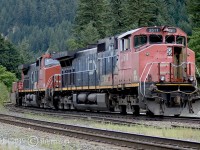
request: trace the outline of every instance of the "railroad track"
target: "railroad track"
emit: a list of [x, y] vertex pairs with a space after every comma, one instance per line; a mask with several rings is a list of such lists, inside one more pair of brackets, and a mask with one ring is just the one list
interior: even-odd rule
[[[158, 118], [160, 117], [151, 118], [144, 116], [135, 117], [132, 115], [126, 115], [126, 116], [118, 114], [112, 113], [104, 113], [106, 112], [98, 113], [86, 112], [66, 111], [57, 111], [50, 109], [44, 109], [29, 107], [16, 107], [13, 105], [9, 105], [11, 104], [5, 106], [10, 110], [10, 111], [22, 113], [32, 113], [37, 115], [40, 114], [50, 115], [50, 116], [66, 118], [68, 119], [70, 118], [74, 119], [93, 120], [98, 122], [102, 122], [115, 124], [124, 125], [147, 125], [142, 122], [137, 122], [140, 121], [168, 121], [172, 123], [171, 127], [181, 127], [195, 129], [200, 129], [200, 122], [200, 118], [190, 118], [184, 117], [180, 118], [168, 117]], [[178, 124], [180, 123], [184, 123], [193, 124], [198, 125], [194, 127], [192, 126], [185, 126]], [[154, 127], [161, 128], [163, 127], [156, 126], [149, 124], [148, 125], [148, 126], [152, 126]]]
[[172, 150], [176, 149], [177, 150], [200, 149], [200, 143], [196, 142], [187, 141], [172, 139], [156, 137], [152, 136], [148, 136], [137, 134], [107, 130], [98, 129], [79, 126], [62, 124], [58, 123], [54, 123], [46, 121], [45, 121], [30, 119], [2, 114], [0, 114], [0, 122], [17, 126], [38, 130], [55, 134], [59, 134], [67, 136], [71, 136], [77, 138], [85, 139], [91, 141], [95, 141], [112, 144], [115, 145], [137, 149], [142, 149], [163, 150]]

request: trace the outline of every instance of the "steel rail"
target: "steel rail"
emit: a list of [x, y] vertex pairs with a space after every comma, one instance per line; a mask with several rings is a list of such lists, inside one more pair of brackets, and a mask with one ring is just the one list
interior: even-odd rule
[[162, 149], [166, 150], [173, 149], [183, 150], [190, 149], [200, 149], [200, 143], [196, 142], [186, 141], [174, 139], [165, 138], [135, 134], [124, 132], [115, 131], [98, 129], [72, 125], [62, 124], [58, 123], [54, 123], [46, 121], [36, 120], [25, 118], [8, 115], [2, 114], [0, 114], [0, 122], [33, 129], [47, 132], [57, 134], [61, 134], [63, 135], [76, 137], [94, 141], [98, 141], [112, 144], [120, 146], [122, 146], [139, 149], [151, 149], [158, 150]]
[[[7, 106], [9, 110], [10, 111], [22, 113], [29, 112], [36, 115], [40, 114], [51, 115], [49, 116], [68, 118], [75, 119], [80, 118], [78, 119], [89, 120], [93, 120], [97, 122], [102, 122], [115, 124], [124, 125], [129, 125], [127, 126], [134, 125], [146, 125], [143, 123], [137, 121], [169, 121], [172, 123], [171, 127], [177, 128], [181, 127], [193, 129], [200, 129], [200, 127], [196, 126], [187, 126], [176, 124], [177, 123], [189, 123], [189, 124], [193, 123], [198, 125], [199, 124], [200, 126], [200, 118], [194, 118], [182, 117], [178, 118], [170, 117], [165, 117], [161, 118], [157, 117], [152, 118], [144, 116], [145, 115], [141, 116], [135, 117], [132, 115], [124, 115], [108, 113], [103, 113], [103, 112], [99, 114], [100, 113], [83, 112], [65, 111], [57, 111], [50, 109], [44, 109], [29, 107], [13, 107], [11, 104], [11, 109], [9, 105]], [[149, 124], [145, 126], [152, 126], [158, 128], [163, 128], [158, 126], [157, 126]]]

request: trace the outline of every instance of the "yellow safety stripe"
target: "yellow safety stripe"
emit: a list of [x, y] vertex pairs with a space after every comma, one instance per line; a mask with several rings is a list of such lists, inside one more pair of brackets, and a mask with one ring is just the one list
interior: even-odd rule
[[45, 91], [45, 89], [35, 89], [33, 90], [19, 90], [19, 92], [34, 92], [41, 91]]
[[114, 89], [125, 87], [125, 88], [130, 87], [138, 87], [139, 85], [139, 83], [131, 83], [133, 84], [129, 84], [114, 86], [90, 86], [76, 87], [70, 87], [60, 88], [56, 88], [55, 91], [57, 91], [61, 90], [61, 89], [65, 91], [70, 90], [88, 90], [103, 89], [111, 89], [116, 88]]
[[163, 83], [165, 84], [155, 84], [158, 86], [194, 86], [191, 84], [169, 84], [165, 83], [167, 84]]
[[[133, 83], [131, 84], [118, 85], [116, 86], [117, 85], [113, 86], [89, 86], [73, 87], [57, 88], [55, 88], [55, 91], [59, 91], [61, 90], [65, 91], [70, 90], [68, 91], [73, 90], [88, 90], [103, 89], [111, 89], [116, 88], [114, 89], [120, 88], [124, 88], [122, 87], [126, 88], [133, 87], [138, 87], [139, 85], [139, 83]], [[45, 89], [40, 89], [38, 90], [19, 90], [19, 92], [32, 92], [41, 91], [45, 91]]]

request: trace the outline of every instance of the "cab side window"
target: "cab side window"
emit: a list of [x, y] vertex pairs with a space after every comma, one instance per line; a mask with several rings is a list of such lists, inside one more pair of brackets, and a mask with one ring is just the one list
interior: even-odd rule
[[126, 37], [125, 37], [121, 39], [121, 49], [122, 51], [129, 50], [130, 50], [130, 36]]

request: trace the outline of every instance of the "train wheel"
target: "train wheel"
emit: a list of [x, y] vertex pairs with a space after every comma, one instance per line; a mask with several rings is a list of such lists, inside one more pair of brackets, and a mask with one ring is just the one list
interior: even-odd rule
[[19, 101], [19, 97], [17, 97], [16, 100], [16, 105], [19, 106], [20, 106]]
[[138, 116], [140, 115], [140, 107], [137, 105], [133, 106], [134, 111], [133, 114], [133, 115]]
[[15, 97], [17, 106], [22, 106], [22, 97], [20, 97], [18, 92], [17, 92]]
[[126, 110], [126, 106], [125, 105], [121, 105], [120, 108], [120, 113], [124, 115], [126, 115], [127, 114]]
[[61, 105], [61, 110], [64, 110], [65, 108], [63, 103], [59, 105]]
[[113, 107], [109, 109], [112, 113], [113, 112], [115, 111], [114, 107]]
[[22, 106], [22, 102], [20, 98], [19, 97], [16, 101], [16, 105], [18, 106]]
[[58, 102], [57, 100], [53, 99], [53, 105], [56, 110], [58, 110], [59, 109]]
[[60, 101], [59, 99], [58, 105], [58, 109], [63, 110], [65, 109], [64, 104], [60, 102]]
[[37, 105], [37, 107], [40, 107], [41, 105], [41, 99], [38, 97], [36, 101]]

